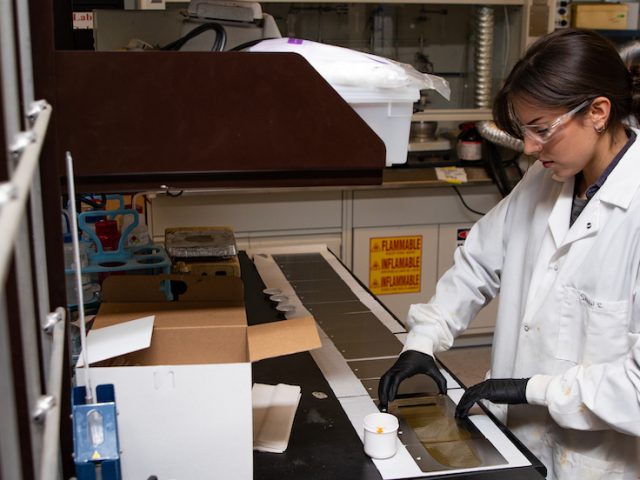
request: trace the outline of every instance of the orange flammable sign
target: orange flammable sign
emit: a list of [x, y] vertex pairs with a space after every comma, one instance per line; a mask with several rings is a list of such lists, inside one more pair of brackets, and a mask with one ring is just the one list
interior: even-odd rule
[[375, 294], [417, 293], [421, 291], [422, 240], [422, 234], [412, 236], [370, 238], [369, 289]]

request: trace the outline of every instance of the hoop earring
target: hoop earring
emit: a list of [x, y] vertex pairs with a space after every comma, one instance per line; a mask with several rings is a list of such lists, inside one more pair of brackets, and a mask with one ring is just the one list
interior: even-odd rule
[[594, 126], [594, 129], [597, 134], [602, 134], [605, 129], [605, 127], [604, 125], [599, 127]]

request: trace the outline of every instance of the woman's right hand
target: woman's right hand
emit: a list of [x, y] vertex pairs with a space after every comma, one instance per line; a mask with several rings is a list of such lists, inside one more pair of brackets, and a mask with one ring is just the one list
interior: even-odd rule
[[433, 357], [427, 354], [413, 350], [407, 350], [402, 353], [391, 368], [381, 377], [378, 388], [379, 408], [382, 411], [386, 411], [388, 407], [388, 403], [394, 400], [400, 383], [405, 379], [421, 373], [429, 376], [435, 381], [441, 394], [446, 394], [447, 388], [447, 382], [438, 367]]

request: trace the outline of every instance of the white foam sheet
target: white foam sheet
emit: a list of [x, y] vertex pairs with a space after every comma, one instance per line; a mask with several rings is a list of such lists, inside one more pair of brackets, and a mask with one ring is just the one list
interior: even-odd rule
[[[279, 288], [283, 291], [295, 295], [293, 289], [271, 257], [272, 254], [320, 253], [358, 297], [403, 344], [406, 340], [406, 332], [402, 329], [398, 329], [398, 324], [391, 314], [379, 304], [377, 300], [358, 283], [347, 270], [324, 245], [305, 245], [299, 246], [266, 248], [258, 250], [248, 250], [248, 255], [253, 258], [257, 268], [266, 285], [271, 288]], [[362, 384], [349, 367], [346, 361], [326, 335], [319, 328], [323, 347], [310, 352], [335, 394], [356, 431], [362, 440], [363, 436], [363, 419], [367, 414], [378, 411], [376, 405], [366, 392]], [[525, 457], [496, 425], [485, 415], [474, 415], [469, 417], [479, 430], [495, 447], [506, 460], [508, 464], [467, 469], [452, 470], [423, 473], [401, 443], [395, 457], [383, 460], [373, 460], [384, 480], [432, 476], [465, 472], [490, 470], [528, 466], [530, 462]], [[441, 370], [447, 380], [448, 390], [447, 394], [457, 405], [464, 391], [448, 372]]]
[[301, 390], [299, 386], [282, 384], [270, 385], [255, 383], [252, 389], [253, 423], [253, 445], [255, 450], [273, 453], [283, 453], [287, 448], [295, 415], [301, 396]]

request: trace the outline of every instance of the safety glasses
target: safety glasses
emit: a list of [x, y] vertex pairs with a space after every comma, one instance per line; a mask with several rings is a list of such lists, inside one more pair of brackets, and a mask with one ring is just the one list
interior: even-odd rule
[[581, 110], [591, 103], [591, 100], [586, 100], [565, 114], [558, 117], [550, 123], [540, 124], [531, 124], [523, 125], [517, 124], [522, 134], [527, 136], [536, 142], [542, 144], [549, 142], [559, 127], [567, 123]]

